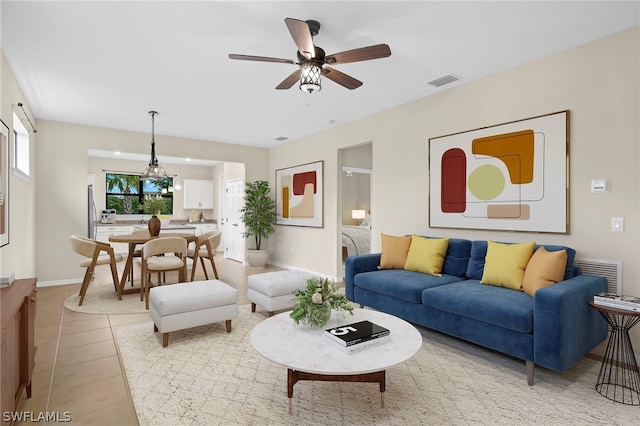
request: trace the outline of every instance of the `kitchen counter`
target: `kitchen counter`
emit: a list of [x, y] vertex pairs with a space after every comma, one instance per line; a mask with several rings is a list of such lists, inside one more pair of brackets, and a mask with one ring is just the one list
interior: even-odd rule
[[[191, 225], [173, 224], [169, 223], [171, 224], [161, 226], [161, 231], [165, 231], [176, 230], [180, 231], [191, 230], [195, 230], [196, 228], [197, 227]], [[148, 225], [146, 224], [138, 224], [133, 226], [136, 230], [142, 229], [148, 229]]]

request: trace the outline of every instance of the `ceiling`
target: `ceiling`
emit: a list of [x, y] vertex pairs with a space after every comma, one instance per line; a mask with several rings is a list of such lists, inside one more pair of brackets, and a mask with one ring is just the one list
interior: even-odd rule
[[[289, 141], [378, 112], [640, 25], [640, 1], [532, 2], [338, 1], [210, 1], [188, 2], [154, 1], [72, 2], [3, 0], [1, 4], [1, 46], [35, 118], [148, 133], [152, 125], [147, 111], [159, 111], [154, 123], [156, 134], [262, 147], [276, 147], [280, 136]], [[356, 90], [347, 90], [324, 77], [321, 91], [310, 95], [296, 88], [275, 91], [275, 87], [297, 68], [293, 64], [239, 61], [227, 58], [229, 53], [296, 59], [296, 47], [283, 20], [288, 17], [321, 22], [321, 30], [313, 41], [329, 54], [386, 42], [393, 52], [389, 58], [333, 66], [365, 83]], [[449, 73], [460, 79], [439, 89], [426, 83]]]

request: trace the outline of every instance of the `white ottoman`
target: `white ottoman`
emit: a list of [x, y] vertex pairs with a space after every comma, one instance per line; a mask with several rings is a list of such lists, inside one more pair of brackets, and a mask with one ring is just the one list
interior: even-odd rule
[[218, 280], [207, 280], [153, 287], [150, 291], [150, 315], [154, 323], [154, 331], [160, 331], [163, 335], [163, 347], [168, 346], [168, 332], [219, 322], [226, 321], [226, 331], [231, 333], [231, 319], [239, 317], [238, 303], [238, 290]]
[[310, 273], [297, 270], [285, 270], [253, 275], [248, 276], [248, 291], [247, 296], [251, 302], [251, 309], [254, 313], [256, 309], [257, 304], [267, 309], [269, 317], [273, 315], [274, 311], [291, 308], [295, 305], [294, 295], [298, 290], [307, 288], [307, 279], [316, 277], [320, 277]]

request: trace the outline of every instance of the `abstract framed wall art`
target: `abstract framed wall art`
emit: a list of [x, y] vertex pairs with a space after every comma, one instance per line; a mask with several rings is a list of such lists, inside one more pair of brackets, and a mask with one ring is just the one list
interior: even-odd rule
[[292, 167], [276, 170], [276, 195], [277, 225], [284, 225], [315, 227], [323, 227], [323, 160]]
[[0, 119], [0, 247], [7, 245], [9, 242], [9, 175], [8, 171], [10, 166], [9, 155], [9, 127]]
[[569, 110], [429, 139], [429, 226], [436, 228], [457, 228], [552, 233], [568, 233], [568, 176]]

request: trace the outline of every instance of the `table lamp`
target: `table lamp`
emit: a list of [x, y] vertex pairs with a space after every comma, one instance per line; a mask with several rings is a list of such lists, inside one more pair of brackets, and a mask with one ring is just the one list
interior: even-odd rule
[[360, 225], [360, 224], [365, 217], [366, 213], [366, 211], [364, 210], [352, 210], [352, 219], [357, 220], [357, 224]]

